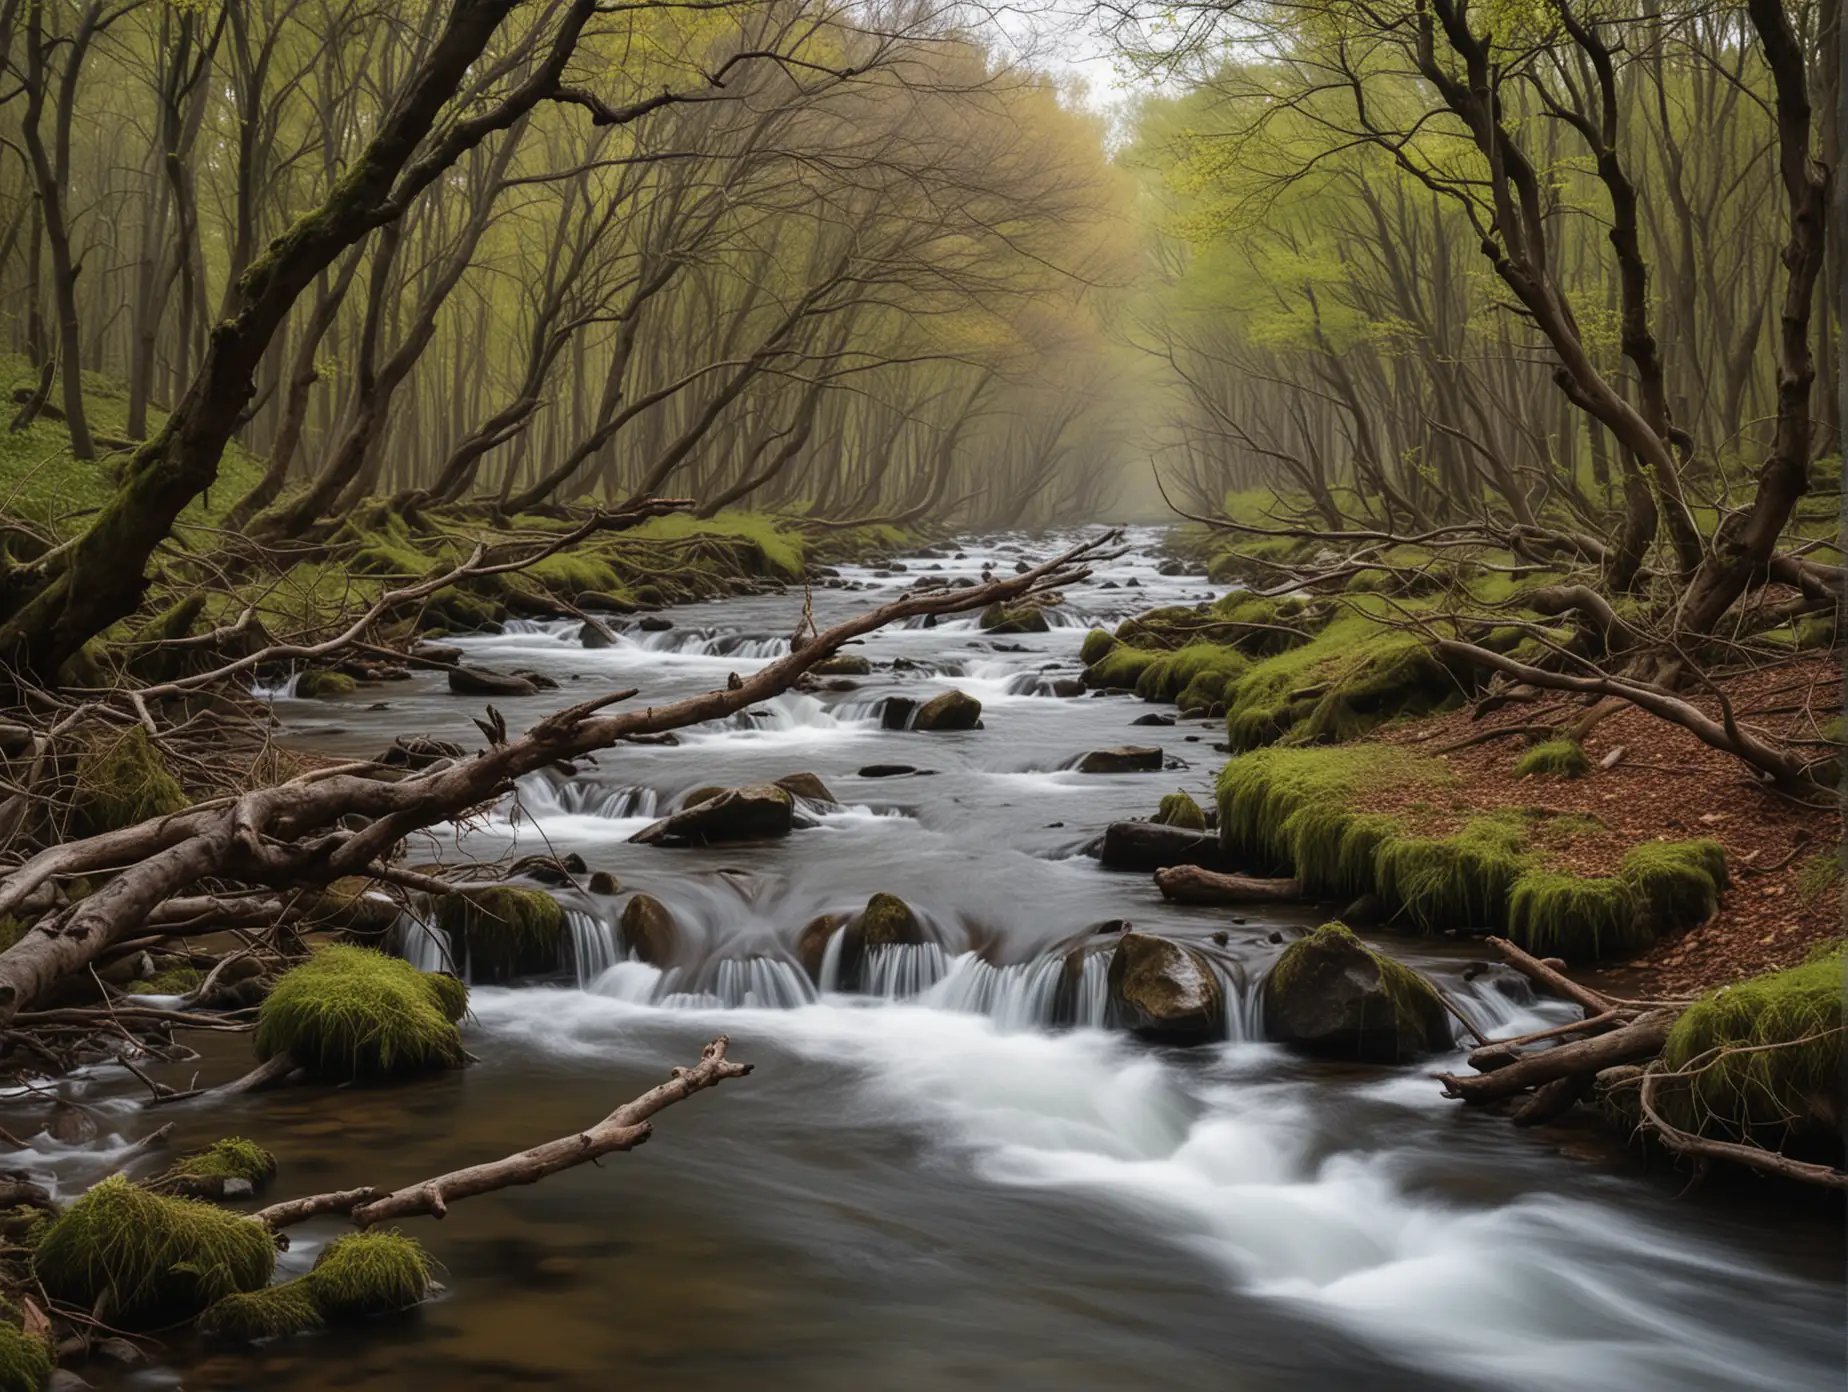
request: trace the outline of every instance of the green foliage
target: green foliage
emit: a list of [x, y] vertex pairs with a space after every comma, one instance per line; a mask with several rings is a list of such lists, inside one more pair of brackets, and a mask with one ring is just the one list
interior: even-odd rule
[[770, 571], [790, 580], [800, 579], [804, 571], [806, 544], [799, 532], [764, 513], [722, 511], [712, 518], [700, 519], [683, 513], [654, 518], [624, 534], [636, 539], [682, 540], [699, 536], [731, 537], [751, 543], [761, 555]]
[[1147, 651], [1124, 644], [1118, 644], [1107, 651], [1101, 659], [1087, 667], [1084, 678], [1087, 684], [1095, 688], [1128, 689], [1135, 688], [1143, 672], [1160, 657], [1158, 653]]
[[186, 794], [140, 725], [94, 735], [83, 747], [76, 761], [71, 810], [71, 831], [78, 836], [90, 836], [131, 826], [146, 820], [183, 811], [189, 804]]
[[208, 1308], [198, 1321], [198, 1331], [206, 1337], [233, 1342], [251, 1342], [320, 1329], [326, 1324], [309, 1283], [305, 1278], [285, 1282], [255, 1291], [229, 1295]]
[[459, 891], [443, 897], [437, 905], [437, 921], [467, 963], [472, 978], [490, 982], [553, 970], [559, 963], [565, 929], [565, 915], [557, 901], [541, 890], [501, 886]]
[[50, 1377], [55, 1363], [53, 1350], [46, 1338], [25, 1331], [9, 1319], [0, 1319], [0, 1392], [39, 1392]]
[[1561, 738], [1543, 742], [1524, 751], [1517, 760], [1514, 770], [1516, 778], [1524, 778], [1537, 774], [1550, 774], [1568, 778], [1582, 777], [1590, 772], [1590, 761], [1577, 741], [1569, 738]]
[[1206, 829], [1205, 814], [1196, 801], [1182, 789], [1162, 797], [1157, 814], [1151, 819], [1154, 823], [1202, 831]]
[[206, 1203], [150, 1192], [116, 1174], [96, 1185], [56, 1219], [34, 1255], [35, 1271], [51, 1297], [89, 1311], [105, 1292], [111, 1292], [111, 1321], [130, 1327], [147, 1327], [190, 1317], [231, 1292], [258, 1290], [270, 1280], [276, 1250], [266, 1228]]
[[315, 952], [307, 961], [284, 974], [260, 1008], [254, 1046], [260, 1060], [285, 1052], [318, 1077], [339, 1081], [461, 1065], [465, 1059], [456, 1023], [466, 1006], [466, 988], [452, 978], [420, 972], [409, 963], [366, 948], [330, 945]]
[[1669, 1035], [1661, 1060], [1669, 1069], [1700, 1071], [1664, 1091], [1669, 1119], [1685, 1129], [1776, 1145], [1793, 1133], [1826, 1133], [1838, 1141], [1841, 1122], [1844, 970], [1843, 948], [1840, 942], [1800, 966], [1751, 979], [1714, 992], [1684, 1011]]

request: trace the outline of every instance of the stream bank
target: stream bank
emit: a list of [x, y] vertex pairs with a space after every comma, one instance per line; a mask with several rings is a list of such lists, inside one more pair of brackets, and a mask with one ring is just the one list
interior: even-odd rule
[[[1155, 533], [1132, 533], [1133, 550], [1050, 615], [1046, 632], [989, 637], [969, 618], [874, 635], [859, 649], [874, 669], [851, 688], [788, 694], [731, 723], [684, 732], [678, 744], [621, 748], [570, 775], [536, 775], [496, 814], [413, 845], [412, 860], [455, 861], [574, 851], [623, 891], [577, 899], [571, 953], [546, 980], [476, 989], [465, 1036], [480, 1065], [405, 1088], [280, 1091], [175, 1116], [183, 1146], [235, 1132], [277, 1152], [289, 1189], [408, 1180], [583, 1125], [722, 1029], [756, 1075], [687, 1109], [636, 1155], [461, 1206], [442, 1224], [412, 1225], [445, 1266], [448, 1298], [352, 1337], [295, 1339], [247, 1351], [175, 1348], [187, 1387], [322, 1387], [335, 1359], [343, 1385], [600, 1387], [625, 1366], [675, 1386], [1150, 1387], [1211, 1380], [1256, 1388], [1323, 1387], [1359, 1376], [1380, 1387], [1822, 1387], [1840, 1364], [1838, 1237], [1801, 1218], [1737, 1215], [1647, 1175], [1594, 1136], [1511, 1133], [1501, 1121], [1444, 1103], [1425, 1070], [1317, 1063], [1266, 1045], [1250, 1008], [1228, 1018], [1226, 1043], [1179, 1050], [1096, 1028], [1052, 1029], [1029, 985], [1035, 968], [1092, 925], [1119, 920], [1197, 946], [1249, 994], [1290, 938], [1317, 921], [1306, 909], [1216, 910], [1167, 904], [1145, 877], [1108, 874], [1081, 851], [1106, 823], [1147, 815], [1177, 786], [1209, 802], [1222, 722], [1132, 726], [1149, 708], [1123, 697], [1067, 694], [1090, 625], [1219, 594], [1195, 577], [1162, 575]], [[674, 610], [670, 627], [586, 649], [572, 624], [534, 619], [458, 643], [474, 663], [544, 672], [560, 691], [498, 702], [516, 729], [573, 694], [636, 684], [652, 702], [714, 686], [786, 649], [802, 600], [787, 593]], [[804, 925], [896, 893], [930, 921], [938, 948], [893, 957], [880, 990], [767, 998], [795, 974], [723, 964], [791, 963]], [[387, 694], [276, 702], [293, 743], [322, 757], [373, 753], [405, 733], [470, 742], [480, 705], [421, 675]], [[700, 786], [762, 784], [800, 772], [818, 775], [838, 805], [784, 840], [690, 849], [636, 845], [627, 839]], [[1538, 1028], [1564, 1017], [1500, 972], [1463, 979], [1480, 952], [1466, 942], [1382, 939], [1497, 1030]], [[817, 592], [821, 620], [933, 574], [952, 581], [1057, 549], [1056, 540], [987, 538], [878, 569], [842, 567], [860, 590]], [[680, 973], [613, 958], [620, 913], [638, 892], [668, 905], [685, 931]], [[945, 733], [884, 729], [882, 702], [954, 688], [982, 700], [982, 728]], [[132, 1080], [101, 1066], [74, 1083], [128, 1144], [150, 1124]], [[121, 1152], [60, 1149], [37, 1137], [29, 1167], [72, 1195]], [[1131, 742], [1161, 750], [1161, 773], [1080, 774], [1082, 755]], [[242, 1041], [203, 1040], [203, 1062], [163, 1073], [231, 1077], [249, 1062]], [[303, 1268], [339, 1225], [304, 1227], [284, 1265]], [[863, 773], [883, 763], [920, 770], [894, 778]], [[145, 1371], [111, 1385], [155, 1385], [165, 1374]]]

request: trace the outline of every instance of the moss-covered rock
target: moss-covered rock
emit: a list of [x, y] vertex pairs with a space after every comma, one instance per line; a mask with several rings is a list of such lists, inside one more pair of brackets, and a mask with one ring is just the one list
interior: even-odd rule
[[1125, 643], [1117, 643], [1086, 668], [1082, 678], [1088, 687], [1108, 690], [1135, 689], [1144, 671], [1160, 658], [1160, 653], [1131, 646]]
[[1525, 950], [1541, 957], [1556, 956], [1571, 962], [1593, 962], [1632, 955], [1653, 940], [1635, 887], [1624, 877], [1585, 877], [1530, 869], [1519, 877], [1510, 888], [1507, 925], [1510, 939]]
[[183, 811], [190, 803], [182, 787], [140, 725], [94, 735], [83, 747], [76, 760], [71, 805], [71, 832], [77, 836], [91, 836], [131, 826], [146, 820]]
[[837, 654], [813, 665], [809, 670], [811, 674], [818, 676], [861, 676], [870, 675], [873, 669], [870, 660], [858, 654]]
[[1591, 771], [1591, 764], [1581, 745], [1575, 739], [1561, 738], [1543, 742], [1524, 751], [1516, 761], [1514, 771], [1516, 778], [1522, 778], [1542, 774], [1570, 778], [1583, 777]]
[[1666, 1118], [1686, 1131], [1782, 1148], [1839, 1156], [1845, 1117], [1842, 1041], [1845, 961], [1839, 942], [1797, 967], [1757, 977], [1715, 991], [1684, 1011], [1673, 1027], [1661, 1056], [1666, 1069], [1692, 1071], [1692, 1077], [1668, 1082], [1659, 1090]]
[[1134, 685], [1138, 696], [1145, 700], [1175, 702], [1184, 713], [1224, 709], [1233, 683], [1250, 667], [1250, 659], [1235, 647], [1209, 642], [1196, 642], [1158, 656], [1143, 668]]
[[307, 913], [306, 920], [313, 928], [349, 933], [368, 938], [383, 935], [394, 927], [400, 915], [400, 906], [397, 900], [382, 890], [376, 881], [364, 876], [348, 876], [335, 879], [326, 885]]
[[1660, 933], [1705, 923], [1718, 909], [1720, 894], [1730, 885], [1724, 847], [1716, 840], [1705, 838], [1679, 842], [1644, 842], [1628, 851], [1619, 872], [1637, 894], [1652, 931]]
[[941, 694], [919, 707], [912, 721], [911, 728], [920, 731], [958, 731], [976, 728], [981, 719], [982, 705], [980, 701], [958, 690], [952, 690]]
[[7, 1320], [0, 1320], [0, 1392], [40, 1392], [50, 1377], [55, 1365], [54, 1352], [49, 1342], [42, 1336], [28, 1332]]
[[1268, 1038], [1312, 1054], [1374, 1062], [1403, 1062], [1422, 1054], [1449, 1049], [1452, 1038], [1449, 1015], [1435, 987], [1418, 972], [1366, 946], [1342, 923], [1329, 923], [1291, 944], [1266, 977], [1263, 989], [1263, 1020]]
[[1043, 607], [1031, 604], [1012, 606], [997, 602], [982, 610], [978, 618], [978, 625], [983, 631], [1000, 635], [1048, 632], [1051, 627]]
[[1119, 645], [1119, 640], [1109, 631], [1101, 629], [1093, 629], [1088, 631], [1082, 641], [1080, 653], [1081, 660], [1085, 666], [1089, 667], [1101, 661], [1103, 657]]
[[647, 845], [701, 845], [744, 840], [774, 839], [789, 835], [794, 825], [794, 797], [789, 790], [771, 783], [713, 791], [700, 789], [689, 795], [684, 808], [630, 836], [630, 842]]
[[1206, 820], [1204, 812], [1193, 798], [1182, 789], [1173, 793], [1163, 796], [1156, 814], [1151, 820], [1157, 824], [1201, 831], [1206, 830]]
[[152, 1192], [115, 1175], [94, 1186], [56, 1220], [39, 1244], [33, 1260], [36, 1273], [52, 1298], [90, 1311], [107, 1292], [110, 1321], [128, 1327], [147, 1327], [189, 1318], [230, 1293], [261, 1289], [270, 1280], [275, 1258], [274, 1244], [266, 1228], [206, 1203]]
[[421, 972], [407, 962], [370, 949], [332, 945], [318, 950], [304, 963], [283, 974], [259, 1010], [254, 1049], [261, 1060], [286, 1052], [316, 1077], [336, 1081], [380, 1077], [435, 1068], [461, 1066], [465, 1057], [456, 1023], [466, 1011], [467, 987], [451, 976]]
[[323, 669], [311, 668], [302, 672], [295, 681], [294, 695], [299, 699], [329, 699], [353, 694], [357, 689], [357, 683], [354, 678], [344, 673]]
[[1474, 818], [1459, 832], [1445, 837], [1385, 836], [1374, 849], [1374, 890], [1389, 908], [1424, 932], [1463, 927], [1499, 927], [1504, 923], [1510, 890], [1529, 863], [1519, 822], [1497, 816]]
[[231, 1181], [233, 1189], [243, 1188], [240, 1197], [260, 1192], [277, 1174], [277, 1162], [271, 1153], [255, 1143], [240, 1137], [223, 1138], [204, 1149], [184, 1155], [148, 1183], [148, 1187], [162, 1193], [172, 1193], [192, 1198], [221, 1199], [227, 1197], [227, 1183]]
[[497, 886], [457, 891], [437, 901], [437, 925], [448, 933], [452, 946], [467, 964], [470, 979], [486, 983], [553, 971], [561, 964], [566, 925], [564, 912], [556, 900], [542, 890], [508, 886]]
[[336, 1239], [323, 1251], [308, 1275], [257, 1291], [229, 1296], [213, 1305], [199, 1320], [200, 1332], [211, 1338], [240, 1342], [279, 1337], [412, 1308], [427, 1298], [432, 1285], [433, 1263], [419, 1243], [392, 1230], [370, 1230]]
[[1109, 1016], [1118, 1025], [1144, 1037], [1178, 1043], [1211, 1042], [1225, 1037], [1227, 1020], [1223, 986], [1206, 957], [1197, 950], [1151, 935], [1128, 931], [1119, 938], [1107, 972]]

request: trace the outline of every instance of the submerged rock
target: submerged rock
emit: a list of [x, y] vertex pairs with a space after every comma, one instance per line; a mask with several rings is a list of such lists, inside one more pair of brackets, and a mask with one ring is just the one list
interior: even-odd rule
[[974, 729], [978, 726], [982, 712], [982, 702], [958, 690], [951, 690], [931, 699], [917, 710], [911, 728], [921, 731], [958, 731]]
[[1290, 945], [1264, 981], [1263, 1014], [1266, 1036], [1274, 1041], [1323, 1056], [1373, 1062], [1404, 1062], [1422, 1054], [1448, 1049], [1452, 1041], [1450, 1017], [1435, 987], [1419, 973], [1367, 947], [1342, 923], [1329, 923]]
[[1076, 771], [1085, 774], [1113, 774], [1137, 772], [1160, 771], [1163, 765], [1163, 754], [1159, 748], [1138, 746], [1125, 746], [1115, 748], [1090, 751], [1076, 763]]
[[638, 620], [638, 627], [645, 632], [661, 632], [671, 630], [674, 626], [671, 620], [659, 615], [646, 615]]
[[819, 776], [811, 772], [797, 772], [777, 779], [775, 785], [799, 797], [818, 803], [837, 804], [838, 800]]
[[541, 890], [504, 886], [491, 886], [457, 891], [438, 900], [437, 924], [449, 934], [450, 941], [459, 958], [467, 962], [471, 978], [484, 983], [550, 972], [560, 964], [565, 927], [564, 912], [556, 900]]
[[508, 866], [507, 878], [525, 878], [556, 887], [574, 885], [576, 877], [586, 874], [589, 868], [581, 855], [572, 852], [560, 857], [545, 855], [532, 855], [520, 858]]
[[890, 731], [907, 729], [920, 703], [911, 698], [899, 696], [887, 696], [881, 706], [881, 728]]
[[536, 695], [540, 688], [536, 683], [523, 676], [501, 673], [474, 666], [459, 665], [448, 670], [448, 687], [453, 694], [509, 697]]
[[918, 774], [921, 770], [911, 765], [891, 763], [892, 764], [875, 764], [864, 766], [858, 770], [858, 776], [866, 778], [882, 778], [908, 776]]
[[620, 923], [623, 944], [640, 960], [658, 967], [667, 967], [677, 958], [681, 932], [678, 922], [665, 904], [651, 895], [641, 893], [635, 895], [625, 907]]
[[724, 841], [787, 837], [794, 824], [794, 798], [786, 788], [767, 784], [727, 789], [656, 822], [629, 838], [632, 843], [648, 845], [700, 845]]
[[1096, 850], [1104, 869], [1147, 872], [1178, 865], [1191, 864], [1213, 869], [1227, 868], [1223, 850], [1217, 836], [1206, 832], [1151, 822], [1130, 821], [1110, 824]]
[[587, 619], [580, 627], [577, 637], [580, 645], [586, 649], [604, 649], [614, 645], [615, 639], [608, 627], [601, 622]]
[[1129, 930], [1120, 936], [1109, 968], [1108, 983], [1111, 1017], [1121, 1026], [1145, 1037], [1179, 1043], [1202, 1043], [1223, 1039], [1226, 1034], [1225, 991], [1205, 955], [1166, 939]]

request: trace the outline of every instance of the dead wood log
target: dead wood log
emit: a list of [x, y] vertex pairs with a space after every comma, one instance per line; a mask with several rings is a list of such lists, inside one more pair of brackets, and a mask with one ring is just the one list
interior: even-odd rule
[[535, 1183], [550, 1175], [644, 1143], [652, 1134], [651, 1118], [664, 1109], [718, 1083], [749, 1074], [754, 1067], [727, 1059], [728, 1038], [722, 1035], [705, 1046], [700, 1062], [691, 1068], [674, 1068], [669, 1080], [621, 1106], [590, 1128], [486, 1163], [456, 1170], [391, 1192], [362, 1188], [317, 1195], [271, 1205], [249, 1216], [274, 1231], [325, 1213], [344, 1212], [361, 1228], [396, 1219], [421, 1215], [443, 1218], [450, 1202], [510, 1187]]
[[1601, 1069], [1654, 1057], [1660, 1051], [1679, 1012], [1671, 1009], [1651, 1012], [1610, 1033], [1530, 1054], [1495, 1071], [1466, 1078], [1446, 1073], [1436, 1075], [1449, 1096], [1476, 1103], [1500, 1100], [1559, 1079], [1580, 1075], [1590, 1077]]
[[1657, 1061], [1646, 1068], [1638, 1091], [1644, 1127], [1672, 1153], [1702, 1160], [1715, 1159], [1735, 1163], [1766, 1174], [1839, 1191], [1848, 1191], [1848, 1172], [1825, 1165], [1797, 1160], [1760, 1146], [1709, 1139], [1682, 1130], [1665, 1120], [1657, 1109], [1657, 1091], [1663, 1079], [1676, 1076]]
[[1301, 883], [1293, 878], [1266, 878], [1216, 872], [1193, 865], [1183, 864], [1156, 870], [1154, 879], [1164, 898], [1182, 904], [1232, 906], [1254, 904], [1300, 903], [1303, 898]]
[[1614, 1009], [1612, 1000], [1600, 993], [1576, 983], [1559, 971], [1527, 953], [1505, 938], [1490, 936], [1485, 940], [1512, 966], [1537, 984], [1581, 1006], [1592, 1016], [1602, 1015]]
[[[285, 890], [373, 872], [406, 835], [497, 801], [523, 775], [640, 735], [658, 734], [732, 715], [779, 694], [849, 641], [903, 618], [978, 609], [1085, 579], [1088, 563], [1118, 554], [1107, 549], [1120, 534], [1110, 530], [1025, 573], [970, 588], [915, 593], [846, 620], [739, 683], [657, 707], [612, 714], [606, 709], [637, 694], [631, 690], [610, 693], [548, 715], [519, 738], [497, 741], [477, 756], [410, 776], [366, 762], [327, 769], [105, 835], [47, 849], [0, 881], [0, 916], [7, 913], [56, 876], [110, 869], [117, 872], [93, 894], [42, 919], [0, 956], [0, 1026], [137, 928], [164, 903], [208, 879]], [[341, 825], [353, 813], [366, 820], [359, 831]]]

